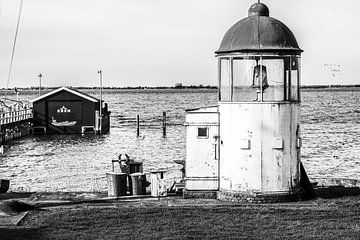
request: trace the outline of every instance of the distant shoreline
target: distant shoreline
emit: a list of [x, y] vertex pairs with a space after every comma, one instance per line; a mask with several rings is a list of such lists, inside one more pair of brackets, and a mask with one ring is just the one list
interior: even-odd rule
[[[192, 85], [188, 86], [183, 86], [167, 87], [163, 86], [153, 87], [144, 86], [130, 87], [103, 87], [103, 91], [110, 90], [183, 90], [181, 89], [188, 90], [186, 89], [193, 90], [191, 89], [198, 90], [217, 90], [218, 88], [217, 86], [213, 86], [207, 85], [208, 86], [200, 85]], [[329, 91], [337, 90], [344, 91], [360, 91], [360, 84], [353, 84], [351, 85], [304, 85], [300, 87], [306, 91], [314, 91], [318, 90]], [[7, 88], [9, 89], [1, 88], [0, 93], [6, 93], [15, 94], [16, 91], [23, 92], [33, 92], [38, 91], [38, 87], [31, 86], [33, 87], [13, 88]], [[80, 90], [99, 90], [99, 87], [72, 87]], [[42, 87], [40, 91], [49, 91], [59, 88], [57, 87]]]

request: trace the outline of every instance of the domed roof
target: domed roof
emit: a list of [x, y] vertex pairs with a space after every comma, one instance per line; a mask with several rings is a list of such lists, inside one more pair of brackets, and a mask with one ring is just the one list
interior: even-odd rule
[[269, 10], [267, 6], [261, 3], [255, 3], [250, 8], [248, 12], [248, 17], [239, 21], [227, 31], [220, 45], [220, 48], [214, 53], [219, 54], [238, 52], [275, 52], [297, 54], [301, 53], [302, 51], [299, 47], [294, 35], [288, 27], [280, 21], [269, 16]]

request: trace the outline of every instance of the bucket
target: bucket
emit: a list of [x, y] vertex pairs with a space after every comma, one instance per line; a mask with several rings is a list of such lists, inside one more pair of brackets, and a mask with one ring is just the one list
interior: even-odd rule
[[108, 196], [111, 197], [125, 196], [127, 192], [127, 175], [126, 173], [122, 173], [108, 172], [106, 174], [108, 189]]
[[145, 195], [146, 193], [146, 185], [145, 187], [146, 181], [146, 175], [138, 172], [139, 173], [134, 173], [130, 174], [131, 184], [130, 182], [131, 191], [132, 195]]
[[10, 182], [9, 180], [1, 179], [0, 180], [0, 193], [5, 193], [7, 192], [9, 188]]

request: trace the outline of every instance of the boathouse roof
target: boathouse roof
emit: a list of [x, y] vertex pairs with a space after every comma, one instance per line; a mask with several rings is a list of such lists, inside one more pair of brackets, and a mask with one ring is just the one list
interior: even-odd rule
[[70, 88], [66, 87], [62, 86], [64, 87], [61, 87], [45, 94], [38, 97], [29, 101], [33, 103], [43, 99], [60, 92], [63, 91], [65, 91], [71, 93], [80, 97], [88, 100], [92, 102], [99, 102], [99, 99], [93, 97], [87, 94], [81, 92], [75, 89]]
[[295, 54], [299, 54], [303, 51], [299, 47], [295, 37], [289, 28], [285, 24], [278, 20], [269, 16], [269, 9], [264, 3], [255, 3], [250, 8], [248, 12], [248, 17], [241, 20], [236, 23], [226, 32], [218, 50], [214, 53], [219, 54], [224, 54], [238, 52], [278, 52]]

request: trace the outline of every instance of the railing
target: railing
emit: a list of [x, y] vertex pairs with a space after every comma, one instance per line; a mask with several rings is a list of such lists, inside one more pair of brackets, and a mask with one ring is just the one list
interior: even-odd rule
[[5, 112], [0, 112], [0, 125], [2, 125], [16, 122], [29, 119], [33, 117], [33, 114], [32, 109], [27, 109], [23, 108], [25, 109], [18, 109], [12, 110]]

